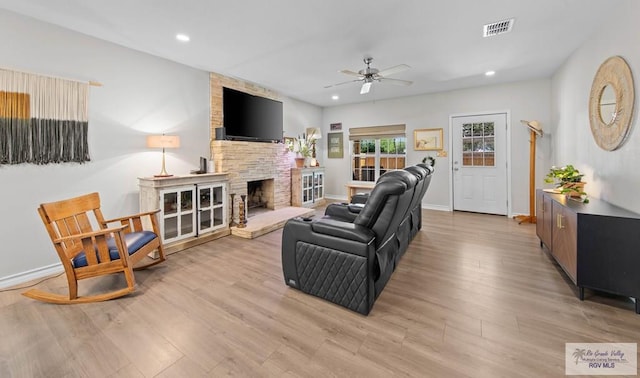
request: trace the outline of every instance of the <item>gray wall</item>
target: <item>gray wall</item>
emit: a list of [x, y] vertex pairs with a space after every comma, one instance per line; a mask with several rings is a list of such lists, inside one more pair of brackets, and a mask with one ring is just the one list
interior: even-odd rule
[[[423, 202], [424, 208], [449, 209], [451, 193], [450, 181], [451, 167], [451, 155], [449, 150], [449, 117], [454, 114], [510, 110], [511, 146], [511, 155], [509, 159], [512, 169], [512, 196], [511, 200], [513, 214], [528, 214], [529, 138], [527, 128], [519, 121], [537, 119], [546, 127], [550, 122], [550, 80], [537, 80], [501, 85], [492, 85], [476, 88], [349, 105], [325, 108], [323, 119], [323, 128], [325, 135], [331, 123], [342, 122], [345, 139], [345, 157], [341, 159], [328, 159], [325, 152], [322, 162], [328, 169], [326, 193], [334, 198], [346, 198], [346, 190], [344, 186], [351, 177], [349, 154], [348, 132], [350, 127], [370, 126], [406, 123], [408, 147], [407, 154], [408, 164], [418, 164], [426, 154], [436, 155], [432, 152], [412, 150], [414, 129], [435, 128], [444, 128], [445, 148], [450, 155], [436, 158], [436, 172]], [[549, 142], [543, 138], [538, 143], [536, 163], [539, 167], [548, 166]], [[537, 169], [538, 182], [542, 182], [542, 170]]]
[[[637, 170], [640, 160], [640, 130], [638, 130], [638, 114], [640, 106], [639, 84], [640, 80], [640, 25], [637, 20], [640, 13], [640, 2], [630, 2], [626, 5], [612, 10], [608, 14], [616, 16], [611, 19], [604, 17], [602, 29], [572, 55], [563, 66], [552, 78], [552, 94], [553, 160], [554, 165], [572, 164], [586, 174], [584, 179], [587, 183], [585, 190], [590, 196], [605, 199], [615, 204], [640, 213], [640, 202], [637, 197], [640, 187], [640, 175]], [[597, 146], [590, 131], [588, 109], [588, 101], [594, 76], [601, 63], [614, 54], [622, 56], [630, 66], [635, 84], [636, 100], [631, 131], [625, 144], [618, 150], [611, 152], [604, 151]]]
[[[83, 165], [73, 164], [0, 166], [0, 200], [3, 206], [0, 221], [0, 287], [14, 284], [60, 269], [58, 259], [36, 211], [40, 203], [62, 199], [94, 191], [101, 192], [105, 217], [114, 217], [139, 211], [137, 178], [160, 173], [161, 152], [146, 149], [145, 136], [150, 133], [175, 133], [181, 137], [181, 148], [167, 151], [167, 170], [174, 175], [185, 174], [198, 167], [199, 156], [209, 157], [209, 73], [93, 38], [5, 11], [0, 11], [0, 62], [2, 67], [49, 75], [102, 82], [103, 87], [91, 87], [89, 107], [89, 147], [92, 161]], [[301, 133], [305, 127], [321, 123], [321, 108], [289, 99], [284, 99], [285, 131], [291, 134]]]

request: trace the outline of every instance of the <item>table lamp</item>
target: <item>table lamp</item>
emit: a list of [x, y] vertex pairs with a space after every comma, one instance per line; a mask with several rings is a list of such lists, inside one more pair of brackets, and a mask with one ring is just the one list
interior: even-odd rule
[[180, 147], [180, 140], [179, 136], [173, 135], [166, 135], [153, 135], [147, 136], [147, 147], [152, 148], [162, 148], [162, 168], [160, 174], [154, 175], [154, 177], [169, 177], [174, 176], [167, 173], [165, 166], [165, 148], [176, 148]]

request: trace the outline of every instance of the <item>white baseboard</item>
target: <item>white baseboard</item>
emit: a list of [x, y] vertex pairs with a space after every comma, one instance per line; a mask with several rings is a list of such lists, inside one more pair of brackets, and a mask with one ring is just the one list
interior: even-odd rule
[[438, 211], [442, 211], [451, 212], [452, 210], [447, 206], [439, 205], [427, 204], [423, 204], [422, 207], [422, 209], [434, 210]]
[[18, 285], [22, 284], [29, 281], [49, 276], [58, 274], [64, 271], [61, 263], [58, 263], [38, 268], [5, 277], [0, 278], [0, 289]]

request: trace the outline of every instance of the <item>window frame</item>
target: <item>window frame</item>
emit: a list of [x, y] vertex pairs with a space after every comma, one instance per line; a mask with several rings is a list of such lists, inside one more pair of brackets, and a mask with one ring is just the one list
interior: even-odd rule
[[[401, 168], [384, 168], [384, 171], [401, 170], [406, 167], [407, 155], [407, 136], [382, 136], [377, 138], [366, 138], [350, 140], [350, 173], [351, 181], [360, 183], [371, 182], [376, 182], [381, 175], [381, 158], [396, 159], [396, 167], [398, 166], [397, 162], [398, 158], [402, 158], [404, 161], [404, 166]], [[356, 158], [365, 159], [365, 165], [367, 157], [373, 157], [374, 161], [374, 175], [373, 180], [359, 180], [354, 178], [356, 169], [360, 170], [360, 177], [362, 177], [362, 166], [356, 168], [354, 163]], [[381, 141], [385, 139], [396, 140], [396, 145], [400, 142], [404, 142], [404, 151], [401, 153], [397, 151], [397, 147], [395, 153], [383, 152], [381, 150]], [[363, 154], [359, 153], [355, 153], [355, 144], [362, 141], [374, 141], [374, 154], [367, 153]]]

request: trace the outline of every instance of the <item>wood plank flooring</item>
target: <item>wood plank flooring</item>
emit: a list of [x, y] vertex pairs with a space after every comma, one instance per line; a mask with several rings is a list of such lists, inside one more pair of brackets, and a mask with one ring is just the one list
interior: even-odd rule
[[[587, 291], [584, 303], [577, 299], [576, 290], [539, 245], [534, 225], [518, 223], [504, 217], [465, 213], [450, 213], [424, 210], [424, 223], [368, 318], [283, 285], [280, 251], [282, 229], [251, 240], [229, 236], [170, 255], [166, 263], [136, 274], [137, 290], [133, 295], [108, 302], [65, 306], [45, 304], [20, 296], [21, 290], [0, 293], [0, 377], [204, 377], [208, 376], [343, 377], [564, 377], [565, 342], [640, 342], [640, 317], [634, 313], [631, 300]], [[91, 291], [121, 283], [123, 278], [115, 276], [98, 281], [80, 282], [81, 289]], [[62, 293], [67, 290], [65, 277], [57, 277], [36, 286]]]

